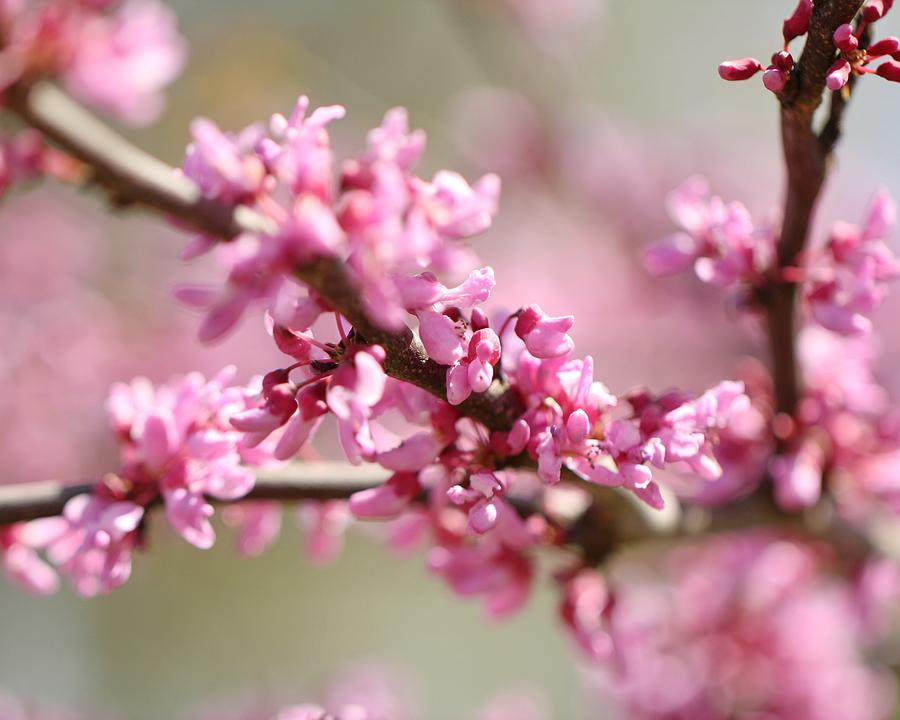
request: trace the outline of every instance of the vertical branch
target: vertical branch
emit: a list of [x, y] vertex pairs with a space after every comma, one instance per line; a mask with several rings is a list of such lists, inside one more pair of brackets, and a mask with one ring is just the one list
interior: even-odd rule
[[801, 380], [797, 364], [796, 341], [796, 320], [797, 286], [781, 279], [781, 270], [795, 264], [806, 245], [813, 214], [825, 180], [830, 157], [839, 134], [839, 124], [847, 98], [832, 100], [832, 116], [823, 131], [821, 140], [813, 126], [814, 115], [821, 102], [826, 88], [825, 77], [836, 56], [832, 36], [837, 27], [852, 20], [863, 4], [863, 0], [820, 0], [815, 3], [805, 48], [781, 97], [781, 124], [783, 151], [786, 169], [786, 186], [783, 221], [777, 251], [776, 276], [766, 295], [766, 308], [777, 411], [792, 415], [801, 393]]

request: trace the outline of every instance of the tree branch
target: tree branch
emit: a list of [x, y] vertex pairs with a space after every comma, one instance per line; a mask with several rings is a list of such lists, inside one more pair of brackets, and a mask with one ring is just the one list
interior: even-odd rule
[[[822, 142], [813, 127], [813, 117], [826, 89], [825, 78], [837, 54], [832, 37], [837, 27], [852, 20], [863, 4], [863, 0], [819, 0], [815, 3], [805, 47], [780, 98], [782, 138], [787, 180], [783, 220], [777, 251], [777, 270], [794, 265], [806, 245], [812, 217], [825, 180], [829, 157], [840, 134], [840, 123], [846, 102], [845, 98], [833, 99], [831, 117], [826, 126]], [[777, 411], [792, 415], [801, 392], [795, 345], [797, 284], [784, 281], [776, 270], [776, 276], [765, 295]]]
[[[162, 212], [183, 226], [228, 241], [244, 232], [265, 233], [275, 229], [269, 220], [244, 205], [233, 208], [204, 198], [195, 183], [178, 171], [133, 145], [91, 114], [50, 83], [42, 81], [33, 84], [13, 86], [7, 93], [7, 107], [58, 145], [92, 169], [94, 181], [106, 190], [115, 205], [136, 205]], [[371, 322], [362, 308], [357, 290], [339, 259], [322, 258], [296, 269], [297, 276], [347, 319], [365, 342], [381, 344], [388, 355], [383, 366], [388, 375], [417, 386], [446, 400], [446, 367], [431, 360], [416, 335], [408, 328], [398, 333], [387, 332]], [[497, 380], [485, 393], [475, 394], [459, 406], [459, 410], [493, 430], [507, 430], [524, 411], [520, 397], [507, 383]]]
[[[344, 463], [328, 462], [304, 462], [291, 464], [279, 469], [258, 471], [254, 488], [248, 495], [236, 501], [268, 500], [288, 502], [311, 500], [346, 499], [355, 492], [378, 486], [389, 478], [389, 473], [375, 465], [350, 466]], [[63, 484], [55, 482], [8, 484], [0, 486], [0, 526], [61, 514], [66, 502], [74, 496], [91, 492], [96, 483]]]

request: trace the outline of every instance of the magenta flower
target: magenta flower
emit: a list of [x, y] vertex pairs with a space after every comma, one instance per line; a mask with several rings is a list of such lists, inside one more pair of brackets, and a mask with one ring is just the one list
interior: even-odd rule
[[574, 316], [552, 317], [544, 313], [538, 305], [530, 305], [522, 310], [516, 321], [515, 332], [525, 343], [526, 348], [533, 356], [543, 359], [569, 355], [574, 349], [574, 341], [567, 333], [571, 330], [574, 324]]
[[378, 345], [365, 349], [361, 349], [354, 354], [351, 362], [344, 363], [335, 373], [330, 381], [326, 395], [326, 403], [338, 421], [338, 431], [342, 447], [350, 463], [358, 463], [362, 460], [372, 461], [377, 451], [368, 422], [374, 407], [382, 398], [386, 382], [386, 376], [381, 366], [384, 356], [383, 350]]
[[79, 495], [68, 501], [62, 516], [32, 521], [22, 530], [30, 546], [44, 550], [49, 561], [68, 577], [76, 591], [85, 598], [109, 592], [127, 581], [131, 573], [131, 555], [138, 542], [138, 528], [144, 516], [144, 507], [129, 501], [112, 501], [98, 495]]
[[581, 651], [593, 662], [603, 662], [609, 659], [613, 652], [613, 647], [606, 623], [605, 616], [611, 608], [611, 600], [606, 583], [599, 573], [589, 570], [583, 570], [563, 580], [563, 597], [560, 609], [560, 614], [570, 634]]
[[808, 282], [805, 287], [805, 294], [812, 317], [825, 328], [844, 335], [863, 334], [871, 330], [871, 314], [882, 302], [887, 292], [886, 284], [900, 276], [900, 262], [883, 240], [892, 232], [896, 216], [896, 208], [887, 194], [880, 190], [873, 198], [866, 212], [862, 227], [841, 223], [835, 224], [825, 248], [807, 263]]
[[[186, 376], [172, 384], [155, 389], [147, 380], [139, 379], [129, 385], [119, 384], [113, 388], [108, 403], [112, 424], [122, 441], [122, 477], [132, 485], [131, 494], [147, 502], [161, 493], [170, 525], [190, 543], [201, 548], [211, 547], [216, 537], [209, 520], [213, 510], [206, 497], [232, 501], [246, 495], [254, 486], [254, 474], [244, 464], [244, 455], [251, 452], [242, 433], [233, 427], [234, 418], [247, 416], [244, 409], [251, 396], [245, 389], [225, 386], [233, 374], [233, 368], [227, 368], [209, 382], [197, 373]], [[267, 455], [256, 453], [254, 459], [262, 462]]]

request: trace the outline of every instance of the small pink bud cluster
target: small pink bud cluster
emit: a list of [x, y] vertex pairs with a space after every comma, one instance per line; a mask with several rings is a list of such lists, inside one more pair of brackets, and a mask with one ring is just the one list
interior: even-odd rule
[[177, 31], [174, 12], [157, 0], [127, 0], [123, 2], [98, 2], [91, 0], [21, 0], [0, 4], [0, 24], [3, 40], [0, 56], [4, 70], [0, 83], [1, 91], [20, 79], [30, 80], [44, 76], [56, 76], [67, 89], [84, 101], [131, 124], [142, 125], [153, 121], [163, 109], [162, 90], [177, 77], [185, 61], [186, 45]]
[[[869, 24], [881, 18], [892, 6], [894, 0], [874, 0], [874, 2], [867, 2], [863, 9], [862, 21], [857, 24], [856, 31], [851, 24], [840, 25], [836, 30], [832, 39], [840, 55], [829, 70], [826, 79], [826, 86], [833, 91], [839, 90], [847, 84], [853, 74], [874, 74], [894, 82], [900, 82], [900, 38], [893, 36], [886, 37], [864, 48], [860, 48], [860, 39]], [[885, 57], [889, 57], [875, 69], [867, 67], [871, 62]]]
[[767, 89], [776, 94], [781, 93], [789, 80], [794, 66], [794, 59], [788, 48], [791, 41], [807, 33], [813, 10], [813, 0], [800, 0], [791, 16], [783, 22], [784, 48], [772, 55], [770, 64], [766, 67], [757, 59], [750, 57], [724, 62], [719, 65], [718, 71], [721, 78], [728, 81], [744, 81], [763, 71], [763, 83]]

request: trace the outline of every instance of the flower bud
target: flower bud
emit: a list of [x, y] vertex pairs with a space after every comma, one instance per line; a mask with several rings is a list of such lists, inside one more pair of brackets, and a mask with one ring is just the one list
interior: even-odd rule
[[791, 16], [784, 21], [783, 26], [783, 35], [786, 44], [797, 37], [803, 35], [807, 32], [812, 13], [812, 0], [799, 0], [798, 4]]
[[859, 43], [858, 38], [854, 35], [852, 26], [849, 24], [843, 24], [836, 29], [833, 35], [833, 41], [835, 45], [841, 52], [848, 53], [855, 51], [858, 47]]
[[759, 72], [763, 70], [762, 64], [754, 58], [748, 57], [721, 63], [718, 68], [719, 75], [723, 80], [730, 81], [740, 81], [748, 79]]
[[862, 19], [867, 23], [872, 23], [882, 18], [892, 7], [894, 0], [867, 0], [863, 8]]
[[869, 57], [878, 57], [900, 53], [900, 38], [893, 36], [889, 36], [878, 41], [867, 48], [866, 52]]
[[900, 62], [891, 60], [883, 63], [877, 68], [876, 73], [887, 80], [894, 82], [900, 82]]
[[778, 94], [784, 89], [787, 81], [787, 76], [785, 72], [771, 65], [763, 74], [763, 83], [766, 88], [772, 92]]
[[830, 69], [826, 77], [826, 84], [828, 88], [833, 91], [839, 90], [845, 86], [849, 80], [851, 72], [851, 66], [845, 59], [838, 59]]

